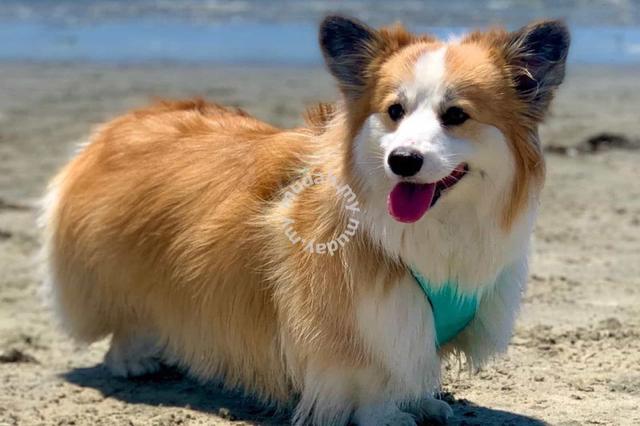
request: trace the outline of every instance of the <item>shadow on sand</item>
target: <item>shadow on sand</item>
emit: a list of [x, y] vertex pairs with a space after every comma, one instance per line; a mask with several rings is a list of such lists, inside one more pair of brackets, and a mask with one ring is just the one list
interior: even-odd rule
[[[281, 425], [290, 423], [288, 416], [263, 407], [255, 400], [246, 397], [237, 392], [230, 392], [215, 384], [203, 384], [187, 376], [175, 368], [165, 368], [157, 373], [134, 379], [122, 379], [113, 377], [101, 364], [93, 367], [74, 369], [61, 375], [68, 381], [77, 385], [98, 390], [106, 397], [111, 397], [132, 404], [142, 404], [154, 406], [169, 406], [187, 408], [217, 415], [230, 420], [237, 420], [259, 425]], [[548, 424], [540, 420], [509, 412], [482, 407], [465, 400], [456, 400], [453, 395], [447, 394], [443, 397], [453, 408], [455, 416], [449, 424], [470, 426], [483, 425], [541, 426]]]

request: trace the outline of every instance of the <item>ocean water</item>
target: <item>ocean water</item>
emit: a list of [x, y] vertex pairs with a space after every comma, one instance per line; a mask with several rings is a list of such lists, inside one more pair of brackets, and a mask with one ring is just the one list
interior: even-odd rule
[[0, 60], [53, 61], [92, 61], [121, 63], [158, 61], [183, 62], [208, 62], [232, 64], [259, 64], [314, 65], [322, 62], [317, 43], [317, 24], [325, 14], [335, 12], [350, 14], [376, 26], [401, 21], [413, 31], [433, 33], [441, 37], [461, 34], [470, 29], [492, 25], [501, 25], [514, 29], [534, 19], [549, 18], [562, 18], [571, 26], [573, 41], [569, 60], [574, 63], [593, 64], [640, 64], [640, 0], [422, 0], [348, 0], [344, 1], [262, 0], [239, 0], [233, 1], [211, 0], [1, 0], [0, 7]]

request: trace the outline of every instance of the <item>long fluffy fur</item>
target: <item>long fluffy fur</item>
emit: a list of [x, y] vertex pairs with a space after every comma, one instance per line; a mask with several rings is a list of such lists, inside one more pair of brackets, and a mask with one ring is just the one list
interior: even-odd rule
[[[378, 32], [367, 54], [371, 55], [362, 97], [312, 109], [307, 116], [309, 128], [282, 130], [257, 120], [244, 112], [201, 101], [164, 102], [124, 115], [103, 126], [50, 184], [44, 216], [47, 261], [55, 306], [66, 330], [78, 341], [89, 342], [112, 335], [112, 358], [126, 355], [127, 343], [144, 336], [163, 359], [179, 363], [200, 379], [221, 379], [228, 387], [241, 388], [265, 401], [285, 407], [296, 400], [295, 423], [344, 424], [353, 416], [364, 424], [373, 417], [368, 407], [389, 401], [412, 405], [438, 388], [441, 355], [463, 351], [476, 366], [506, 347], [526, 275], [526, 251], [543, 170], [541, 155], [530, 141], [539, 118], [512, 115], [525, 107], [510, 85], [508, 66], [496, 47], [507, 33], [474, 34], [461, 44], [460, 49], [482, 49], [499, 70], [493, 80], [461, 63], [455, 81], [481, 82], [486, 91], [468, 95], [472, 97], [493, 91], [502, 95], [495, 110], [487, 112], [508, 140], [517, 173], [503, 203], [493, 208], [489, 226], [480, 218], [442, 212], [464, 225], [408, 229], [381, 216], [374, 198], [382, 196], [367, 188], [367, 177], [357, 172], [354, 148], [369, 115], [379, 112], [391, 86], [382, 84], [420, 56], [442, 44], [429, 37], [416, 37], [397, 27]], [[484, 265], [496, 284], [487, 289], [477, 318], [457, 339], [439, 352], [435, 345], [430, 307], [406, 270], [417, 262], [402, 253], [425, 237], [434, 256], [457, 256], [444, 248], [464, 230], [473, 236], [460, 244], [477, 244], [474, 265]], [[308, 240], [329, 241], [338, 237], [348, 224], [342, 197], [327, 181], [303, 191], [291, 204], [284, 203], [283, 193], [309, 171], [333, 176], [354, 189], [363, 208], [362, 226], [352, 239], [333, 255], [315, 255], [292, 243], [283, 231], [283, 221], [288, 217]], [[464, 62], [460, 50], [450, 63]], [[387, 65], [394, 56], [402, 69]], [[501, 249], [485, 253], [483, 244]]]

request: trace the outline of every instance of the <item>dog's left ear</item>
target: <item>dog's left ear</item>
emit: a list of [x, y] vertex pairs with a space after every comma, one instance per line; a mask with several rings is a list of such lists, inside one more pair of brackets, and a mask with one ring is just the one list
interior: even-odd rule
[[532, 114], [539, 117], [546, 111], [553, 96], [554, 90], [562, 83], [565, 73], [565, 65], [570, 43], [570, 35], [567, 27], [562, 21], [550, 20], [537, 22], [526, 26], [513, 33], [509, 34], [505, 50], [506, 60], [511, 70], [514, 81], [514, 86], [519, 96], [528, 103]]
[[370, 71], [369, 67], [374, 58], [376, 49], [379, 44], [379, 35], [377, 31], [358, 21], [350, 18], [335, 15], [326, 17], [320, 25], [319, 40], [325, 61], [330, 71], [337, 80], [342, 91], [348, 99], [356, 99], [362, 94], [367, 85]]

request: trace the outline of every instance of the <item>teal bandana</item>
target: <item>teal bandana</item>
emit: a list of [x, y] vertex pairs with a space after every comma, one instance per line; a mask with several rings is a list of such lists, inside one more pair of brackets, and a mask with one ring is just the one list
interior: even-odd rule
[[467, 294], [459, 292], [456, 284], [448, 282], [437, 288], [430, 285], [429, 281], [416, 271], [412, 269], [409, 270], [426, 296], [432, 308], [436, 337], [436, 343], [439, 348], [457, 336], [471, 321], [474, 317], [478, 308], [480, 298], [477, 293], [471, 293]]

